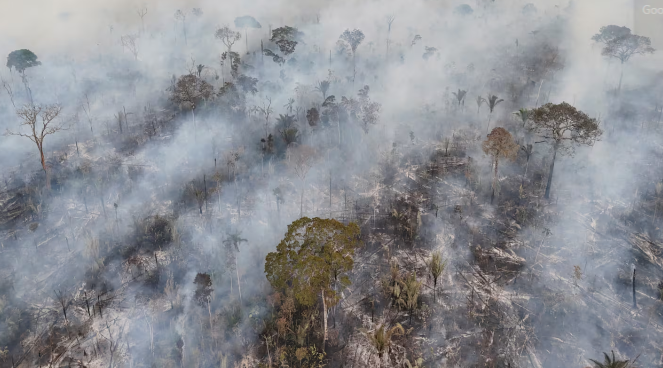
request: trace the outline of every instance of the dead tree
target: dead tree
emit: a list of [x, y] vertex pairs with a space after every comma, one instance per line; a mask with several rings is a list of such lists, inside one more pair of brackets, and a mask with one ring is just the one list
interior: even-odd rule
[[66, 322], [68, 322], [67, 314], [67, 310], [70, 304], [70, 300], [67, 294], [66, 294], [59, 290], [57, 290], [56, 292], [55, 290], [56, 297], [58, 302], [62, 308], [63, 314]]
[[135, 60], [138, 60], [138, 51], [137, 47], [136, 42], [139, 39], [138, 35], [132, 34], [127, 35], [121, 36], [121, 42], [122, 46], [130, 51], [135, 58]]
[[26, 126], [30, 129], [28, 133], [14, 132], [7, 129], [5, 135], [13, 135], [25, 137], [29, 139], [36, 144], [40, 155], [40, 159], [42, 167], [47, 176], [46, 181], [48, 187], [50, 177], [45, 158], [44, 149], [44, 140], [46, 136], [51, 135], [59, 131], [69, 129], [63, 121], [55, 122], [61, 111], [61, 106], [56, 104], [52, 105], [26, 105], [17, 111], [18, 117], [22, 119], [21, 126]]

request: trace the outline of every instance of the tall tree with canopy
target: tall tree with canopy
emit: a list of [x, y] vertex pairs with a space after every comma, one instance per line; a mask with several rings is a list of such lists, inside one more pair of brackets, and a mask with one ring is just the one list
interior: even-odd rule
[[360, 230], [357, 224], [353, 223], [345, 225], [333, 219], [327, 219], [302, 217], [290, 224], [283, 240], [278, 244], [276, 252], [271, 252], [266, 256], [265, 271], [268, 280], [274, 289], [281, 290], [291, 288], [297, 301], [301, 304], [309, 307], [315, 305], [319, 294], [323, 304], [323, 345], [327, 338], [327, 308], [334, 305], [340, 300], [341, 291], [351, 284], [347, 273], [353, 269], [355, 250], [361, 245], [360, 236]]
[[558, 152], [568, 154], [573, 154], [576, 145], [582, 145], [592, 146], [602, 136], [602, 131], [599, 127], [599, 122], [566, 102], [558, 104], [549, 103], [533, 110], [527, 123], [527, 128], [540, 138], [542, 141], [536, 143], [546, 142], [551, 143], [553, 150], [553, 156], [551, 161], [545, 194], [545, 198], [549, 200], [550, 194], [555, 160]]
[[592, 40], [603, 44], [602, 55], [609, 58], [614, 58], [620, 60], [621, 69], [619, 83], [617, 90], [618, 93], [621, 89], [624, 65], [632, 56], [637, 55], [653, 54], [655, 50], [651, 45], [650, 38], [633, 34], [629, 28], [612, 25], [601, 27], [598, 33], [593, 36]]
[[353, 60], [353, 85], [356, 75], [356, 51], [358, 47], [364, 40], [365, 36], [361, 30], [357, 29], [352, 30], [346, 29], [339, 38], [342, 42], [343, 41], [349, 45], [352, 52]]
[[194, 128], [195, 130], [195, 109], [203, 101], [212, 97], [214, 91], [212, 85], [194, 74], [189, 74], [179, 77], [173, 86], [168, 88], [171, 93], [170, 100], [177, 104], [191, 109]]
[[13, 51], [8, 55], [6, 65], [11, 71], [13, 67], [21, 76], [22, 81], [25, 87], [27, 96], [32, 104], [32, 96], [25, 73], [25, 70], [29, 68], [41, 65], [41, 62], [37, 60], [38, 56], [31, 51], [27, 49], [22, 49]]
[[494, 174], [491, 198], [491, 205], [493, 202], [497, 186], [498, 170], [499, 159], [502, 158], [515, 159], [520, 146], [515, 143], [510, 133], [505, 129], [501, 127], [496, 127], [487, 135], [487, 139], [482, 144], [482, 149], [487, 155], [491, 156], [494, 167]]
[[272, 58], [274, 62], [278, 63], [279, 65], [283, 65], [286, 61], [285, 57], [294, 53], [296, 46], [303, 41], [302, 40], [304, 33], [293, 27], [288, 26], [284, 26], [272, 30], [272, 36], [270, 41], [278, 46], [279, 50], [283, 56], [280, 56], [270, 49], [264, 48], [263, 51], [264, 55]]
[[237, 17], [234, 21], [234, 23], [237, 28], [245, 29], [245, 36], [246, 50], [247, 54], [249, 53], [248, 44], [248, 33], [247, 29], [252, 28], [257, 29], [262, 28], [261, 24], [254, 18], [251, 16], [245, 15], [247, 16]]

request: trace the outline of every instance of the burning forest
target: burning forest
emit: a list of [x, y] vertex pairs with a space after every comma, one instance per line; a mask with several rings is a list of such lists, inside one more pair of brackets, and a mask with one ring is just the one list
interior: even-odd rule
[[[433, 367], [540, 368], [663, 367], [663, 165], [663, 78], [659, 34], [640, 33], [625, 2], [482, 0], [468, 2], [419, 0], [412, 2], [256, 0], [244, 3], [200, 1], [95, 2], [34, 0], [9, 5], [0, 43], [7, 69], [0, 71], [0, 339], [0, 367], [28, 367], [415, 368]], [[49, 9], [36, 14], [32, 5]]]

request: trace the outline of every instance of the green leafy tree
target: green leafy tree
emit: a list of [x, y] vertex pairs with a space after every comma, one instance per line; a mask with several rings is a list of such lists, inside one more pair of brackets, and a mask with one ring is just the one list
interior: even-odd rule
[[488, 103], [489, 111], [489, 118], [488, 122], [487, 131], [490, 127], [490, 123], [492, 119], [492, 114], [494, 110], [495, 107], [500, 103], [504, 101], [503, 99], [499, 99], [497, 96], [493, 95], [489, 95], [487, 100], [483, 100]]
[[309, 218], [303, 217], [290, 224], [283, 240], [278, 244], [276, 252], [271, 252], [266, 256], [265, 271], [268, 280], [274, 289], [281, 290], [291, 288], [297, 301], [304, 306], [314, 306], [319, 295], [323, 304], [323, 322], [324, 334], [323, 341], [327, 340], [327, 308], [336, 304], [340, 299], [340, 292], [351, 283], [347, 273], [351, 271], [354, 263], [355, 250], [361, 245], [360, 239], [360, 229], [355, 223], [351, 223], [347, 226], [333, 219]]
[[512, 113], [516, 116], [522, 121], [524, 127], [527, 122], [528, 121], [532, 111], [525, 108], [522, 108], [518, 110], [519, 111]]
[[19, 49], [11, 52], [8, 56], [6, 65], [10, 70], [14, 69], [19, 72], [21, 78], [26, 90], [26, 94], [32, 103], [32, 97], [31, 93], [25, 73], [25, 70], [29, 68], [41, 65], [41, 62], [37, 60], [38, 56], [31, 51], [27, 49]]
[[531, 117], [527, 125], [530, 130], [545, 142], [549, 142], [552, 146], [553, 150], [553, 156], [551, 161], [545, 194], [545, 198], [549, 199], [552, 182], [555, 159], [558, 152], [569, 154], [573, 154], [576, 145], [584, 145], [591, 146], [602, 136], [602, 131], [599, 127], [599, 122], [566, 102], [558, 104], [549, 103], [533, 110]]

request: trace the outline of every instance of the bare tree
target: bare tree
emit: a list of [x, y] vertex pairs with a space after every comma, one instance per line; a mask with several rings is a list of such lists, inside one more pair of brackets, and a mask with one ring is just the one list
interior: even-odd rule
[[236, 41], [241, 40], [241, 33], [234, 31], [227, 26], [225, 26], [215, 31], [215, 37], [223, 42], [223, 43], [227, 48], [228, 53], [232, 52], [232, 47]]
[[64, 293], [60, 290], [55, 291], [55, 292], [57, 300], [60, 305], [62, 309], [65, 320], [66, 321], [68, 322], [67, 314], [67, 310], [70, 305], [71, 301], [70, 297], [65, 293], [67, 292]]
[[551, 143], [553, 150], [553, 156], [551, 161], [545, 195], [545, 199], [549, 199], [552, 181], [555, 159], [559, 149], [562, 153], [573, 154], [575, 145], [579, 144], [591, 146], [601, 137], [602, 131], [599, 127], [599, 122], [566, 102], [558, 104], [549, 103], [533, 110], [530, 119], [527, 124], [528, 128], [535, 134], [544, 140], [536, 143], [547, 142]]
[[499, 127], [493, 129], [482, 144], [482, 149], [486, 154], [491, 156], [494, 167], [494, 174], [491, 198], [491, 205], [493, 203], [498, 182], [498, 166], [500, 158], [515, 159], [519, 149], [519, 146], [514, 141], [512, 136], [506, 129]]
[[177, 10], [174, 15], [175, 19], [178, 21], [182, 22], [183, 32], [185, 42], [185, 46], [187, 43], [187, 38], [185, 22], [186, 21], [186, 17], [185, 13], [180, 10]]
[[141, 20], [141, 28], [143, 33], [145, 32], [144, 19], [144, 18], [147, 13], [147, 8], [145, 7], [142, 8], [137, 10], [137, 13]]
[[0, 81], [5, 89], [8, 95], [15, 110], [16, 110], [16, 106], [14, 100], [14, 93], [12, 88], [10, 84], [2, 78], [0, 76]]
[[300, 195], [300, 217], [303, 217], [303, 207], [304, 185], [307, 174], [314, 162], [317, 154], [316, 150], [313, 147], [305, 145], [301, 145], [299, 146], [288, 148], [289, 163], [292, 169], [301, 182], [302, 187]]
[[135, 58], [135, 60], [138, 60], [138, 51], [136, 43], [139, 37], [135, 34], [131, 34], [127, 35], [121, 36], [121, 43], [123, 47], [127, 49], [132, 53]]
[[62, 130], [67, 130], [68, 128], [63, 121], [55, 122], [61, 111], [61, 106], [56, 104], [51, 105], [26, 105], [17, 111], [18, 117], [22, 119], [21, 126], [26, 126], [30, 129], [28, 133], [14, 132], [7, 129], [5, 135], [13, 135], [25, 137], [29, 139], [35, 143], [39, 151], [41, 164], [43, 169], [47, 175], [47, 187], [49, 182], [49, 172], [47, 168], [44, 151], [44, 140], [46, 136], [50, 135]]
[[387, 41], [386, 48], [386, 59], [388, 60], [389, 55], [390, 35], [392, 24], [394, 22], [395, 18], [393, 15], [388, 15], [386, 18], [387, 23], [388, 27]]

